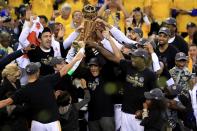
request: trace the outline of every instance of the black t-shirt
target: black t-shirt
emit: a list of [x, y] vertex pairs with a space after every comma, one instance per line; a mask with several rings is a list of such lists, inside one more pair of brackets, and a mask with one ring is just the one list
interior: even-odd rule
[[49, 123], [55, 121], [59, 119], [58, 107], [56, 103], [56, 99], [55, 98], [53, 89], [54, 87], [60, 79], [60, 75], [59, 73], [55, 73], [57, 74], [49, 75], [45, 76], [40, 78], [34, 82], [33, 83], [29, 83], [23, 88], [22, 88], [15, 93], [11, 98], [12, 98], [15, 104], [25, 102], [29, 106], [31, 117], [32, 115], [32, 120], [34, 120], [38, 121], [42, 123]]
[[188, 52], [188, 44], [187, 43], [181, 36], [177, 35], [176, 34], [174, 41], [171, 43], [170, 44], [177, 48], [179, 52], [184, 52], [187, 56]]
[[159, 48], [155, 49], [157, 50], [155, 51], [160, 60], [163, 61], [168, 70], [172, 69], [175, 65], [175, 57], [178, 52], [178, 50], [173, 46], [169, 44], [168, 48], [163, 52], [161, 53], [159, 50]]
[[77, 89], [74, 85], [73, 87], [72, 80], [72, 76], [67, 75], [63, 77], [62, 77], [60, 81], [59, 81], [55, 87], [55, 90], [61, 90], [65, 91], [65, 90], [69, 92], [72, 98], [72, 103], [77, 103], [78, 101], [78, 93], [77, 95], [78, 91]]
[[52, 47], [50, 51], [51, 52], [45, 52], [42, 50], [41, 49], [41, 48], [37, 46], [35, 50], [28, 51], [28, 54], [27, 54], [31, 62], [39, 62], [41, 63], [40, 74], [40, 75], [44, 76], [46, 75], [53, 74], [54, 72], [54, 71], [53, 67], [49, 65], [49, 62], [52, 57], [54, 57], [54, 51]]
[[120, 60], [120, 65], [123, 70], [126, 74], [126, 85], [124, 91], [122, 107], [122, 111], [127, 113], [134, 114], [135, 114], [136, 111], [139, 110], [143, 109], [143, 102], [145, 101], [144, 92], [149, 91], [154, 88], [156, 88], [156, 76], [153, 72], [148, 69], [144, 69], [146, 70], [140, 72], [135, 69], [132, 65], [131, 61], [124, 60]]
[[112, 117], [113, 115], [113, 106], [112, 97], [111, 95], [106, 93], [105, 86], [105, 84], [108, 82], [103, 79], [102, 75], [98, 76], [99, 77], [94, 77], [90, 75], [91, 76], [86, 79], [87, 81], [87, 85], [90, 91], [91, 100], [90, 101], [88, 105], [89, 120], [92, 121], [100, 119], [102, 117]]

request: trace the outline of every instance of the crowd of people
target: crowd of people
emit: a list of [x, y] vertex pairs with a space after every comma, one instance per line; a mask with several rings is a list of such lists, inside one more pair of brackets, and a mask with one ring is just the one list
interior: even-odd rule
[[0, 0], [0, 7], [0, 115], [0, 130], [5, 131], [94, 131], [197, 131], [197, 0]]

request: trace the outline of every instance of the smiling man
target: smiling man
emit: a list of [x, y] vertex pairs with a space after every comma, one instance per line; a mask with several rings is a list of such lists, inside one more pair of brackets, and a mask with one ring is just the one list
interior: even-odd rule
[[158, 45], [155, 52], [156, 52], [156, 53], [159, 58], [165, 65], [168, 69], [170, 69], [174, 67], [175, 65], [175, 56], [178, 51], [177, 50], [175, 47], [168, 43], [168, 41], [170, 38], [170, 30], [168, 28], [164, 27], [162, 27], [162, 29], [161, 27], [159, 31], [158, 35], [159, 33], [158, 41]]
[[54, 57], [54, 51], [51, 45], [52, 41], [52, 39], [51, 30], [47, 27], [46, 26], [41, 34], [39, 34], [38, 39], [39, 37], [40, 46], [38, 46], [34, 49], [36, 50], [29, 51], [27, 54], [30, 60], [30, 62], [41, 62], [40, 74], [42, 75], [46, 75], [54, 73], [54, 72], [53, 68], [49, 65], [49, 62], [52, 57]]

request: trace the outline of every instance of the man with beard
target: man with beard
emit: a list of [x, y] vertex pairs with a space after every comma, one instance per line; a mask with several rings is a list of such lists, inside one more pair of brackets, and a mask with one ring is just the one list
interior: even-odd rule
[[175, 65], [175, 57], [176, 53], [178, 53], [177, 49], [170, 44], [169, 45], [168, 41], [170, 38], [170, 30], [168, 28], [164, 27], [162, 27], [162, 29], [161, 27], [159, 31], [158, 35], [159, 33], [158, 41], [158, 45], [155, 52], [156, 52], [156, 53], [159, 58], [165, 65], [168, 69], [170, 69], [174, 67]]
[[164, 23], [166, 24], [167, 28], [169, 28], [170, 32], [170, 40], [169, 38], [168, 43], [177, 48], [179, 52], [184, 52], [187, 56], [188, 52], [188, 47], [187, 43], [181, 36], [177, 34], [177, 28], [176, 19], [175, 19], [171, 17], [170, 17], [166, 19]]
[[122, 106], [121, 129], [119, 130], [124, 131], [143, 131], [144, 129], [140, 124], [140, 120], [139, 120], [135, 118], [135, 113], [136, 115], [137, 111], [143, 109], [142, 105], [145, 100], [144, 96], [143, 95], [145, 91], [149, 91], [152, 89], [157, 87], [156, 84], [156, 75], [146, 67], [146, 63], [148, 58], [148, 53], [146, 50], [142, 49], [138, 49], [133, 52], [130, 54], [131, 58], [130, 60], [125, 60], [125, 59], [122, 54], [113, 41], [110, 35], [105, 33], [104, 37], [110, 41], [110, 44], [113, 50], [114, 54], [111, 53], [102, 47], [97, 45], [91, 45], [93, 46], [103, 55], [108, 59], [116, 63], [118, 63], [121, 68], [126, 76], [125, 80], [126, 82], [124, 89], [123, 101]]

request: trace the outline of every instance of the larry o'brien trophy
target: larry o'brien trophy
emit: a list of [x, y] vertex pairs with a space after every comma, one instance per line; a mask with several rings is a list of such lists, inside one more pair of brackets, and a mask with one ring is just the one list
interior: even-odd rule
[[94, 38], [95, 34], [96, 20], [97, 15], [96, 8], [93, 6], [89, 4], [88, 4], [84, 6], [82, 12], [83, 12], [84, 20], [81, 26], [84, 28], [82, 29], [81, 30], [79, 37], [73, 42], [73, 46], [77, 48], [77, 49], [80, 48], [80, 44], [79, 46], [78, 43], [80, 41], [88, 42], [86, 41], [91, 42], [95, 41], [95, 36]]
[[[79, 37], [73, 42], [72, 46], [78, 51], [80, 51], [82, 46], [81, 45], [81, 41], [83, 41], [82, 43], [90, 42], [94, 42], [98, 41], [96, 39], [96, 29], [97, 31], [96, 26], [97, 28], [96, 24], [96, 20], [97, 16], [96, 8], [93, 6], [89, 4], [88, 4], [84, 6], [82, 12], [83, 12], [84, 20], [81, 26], [84, 28], [82, 29], [81, 29]], [[78, 61], [68, 73], [70, 75], [72, 75], [76, 69], [79, 65], [81, 61], [82, 60]]]

